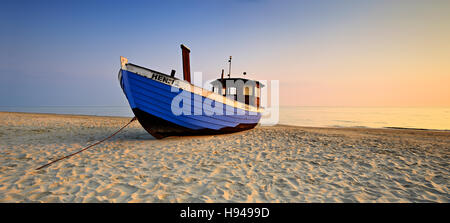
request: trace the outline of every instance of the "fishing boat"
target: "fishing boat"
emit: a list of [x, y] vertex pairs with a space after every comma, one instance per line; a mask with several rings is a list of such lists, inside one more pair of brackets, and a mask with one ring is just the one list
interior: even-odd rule
[[260, 82], [243, 78], [231, 78], [231, 56], [229, 62], [230, 67], [228, 77], [224, 79], [224, 69], [220, 78], [211, 82], [212, 89], [208, 90], [191, 84], [190, 64], [189, 59], [190, 49], [182, 44], [183, 80], [175, 77], [175, 73], [173, 69], [170, 75], [130, 63], [127, 58], [121, 56], [121, 66], [118, 77], [121, 87], [135, 116], [144, 129], [155, 138], [159, 139], [169, 136], [196, 135], [205, 135], [231, 133], [251, 129], [257, 125], [261, 117], [263, 110], [260, 105], [261, 90], [263, 86]]

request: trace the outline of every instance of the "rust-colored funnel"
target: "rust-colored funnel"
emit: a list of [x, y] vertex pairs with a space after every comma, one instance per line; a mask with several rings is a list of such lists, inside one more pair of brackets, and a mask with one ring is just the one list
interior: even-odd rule
[[190, 61], [189, 57], [190, 49], [185, 46], [182, 44], [181, 43], [182, 54], [183, 70], [184, 80], [188, 81], [187, 82], [191, 83], [190, 66]]

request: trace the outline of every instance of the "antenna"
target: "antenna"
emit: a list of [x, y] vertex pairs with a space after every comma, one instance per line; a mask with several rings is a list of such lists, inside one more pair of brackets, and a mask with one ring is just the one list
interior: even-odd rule
[[228, 61], [229, 63], [229, 72], [228, 76], [230, 79], [231, 71], [231, 63], [232, 57], [231, 55]]

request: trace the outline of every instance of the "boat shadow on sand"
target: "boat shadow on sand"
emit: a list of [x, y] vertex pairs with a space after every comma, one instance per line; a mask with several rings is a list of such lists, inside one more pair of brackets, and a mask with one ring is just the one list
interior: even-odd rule
[[[149, 134], [143, 129], [133, 128], [129, 129], [125, 129], [114, 137], [107, 141], [132, 141], [151, 140], [156, 140], [156, 138]], [[106, 137], [107, 133], [106, 132], [104, 137]], [[102, 137], [100, 136], [99, 135], [100, 138], [99, 139]]]

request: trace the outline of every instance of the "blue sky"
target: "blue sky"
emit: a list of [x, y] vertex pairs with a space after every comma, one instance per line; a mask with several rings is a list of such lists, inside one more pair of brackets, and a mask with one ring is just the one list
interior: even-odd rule
[[[98, 105], [128, 105], [117, 81], [119, 66], [119, 56], [126, 56], [131, 62], [167, 73], [174, 68], [180, 78], [182, 74], [181, 53], [179, 46], [182, 42], [191, 48], [191, 70], [204, 72], [204, 79], [218, 77], [221, 69], [227, 69], [227, 57], [233, 55], [233, 70], [236, 76], [245, 71], [253, 78], [267, 80], [280, 79], [282, 105], [450, 105], [450, 92], [441, 83], [450, 69], [444, 62], [447, 57], [449, 29], [448, 2], [435, 0], [432, 6], [419, 1], [411, 1], [406, 5], [401, 1], [248, 1], [3, 1], [0, 10], [0, 76], [0, 106]], [[442, 68], [427, 74], [431, 81], [421, 89], [435, 88], [414, 93], [418, 95], [425, 95], [422, 101], [403, 103], [408, 95], [393, 90], [424, 82], [420, 73], [408, 86], [402, 84], [406, 76], [411, 73], [411, 63], [418, 70], [425, 69], [433, 64]], [[389, 76], [391, 83], [384, 91], [392, 93], [381, 95], [372, 93], [382, 85], [380, 74], [399, 72], [399, 76]], [[420, 60], [422, 56], [438, 58], [432, 62], [415, 65], [414, 60]], [[375, 73], [371, 67], [385, 67]], [[356, 71], [353, 67], [356, 63], [361, 65]], [[361, 97], [352, 96], [359, 90]], [[348, 86], [357, 86], [350, 92]]]

